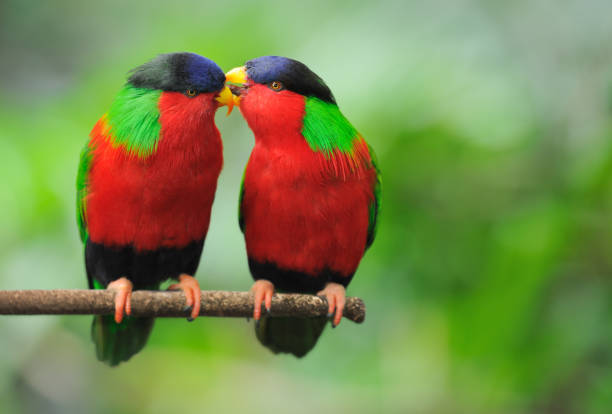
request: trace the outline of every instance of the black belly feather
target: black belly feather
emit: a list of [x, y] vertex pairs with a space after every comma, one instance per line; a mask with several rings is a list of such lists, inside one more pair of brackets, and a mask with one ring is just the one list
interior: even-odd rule
[[249, 258], [249, 265], [250, 271], [254, 280], [265, 279], [273, 283], [277, 290], [287, 292], [314, 294], [323, 289], [328, 282], [338, 283], [346, 287], [350, 282], [354, 274], [346, 275], [326, 268], [314, 275], [298, 271], [280, 268], [275, 264], [271, 262], [262, 262]]
[[181, 248], [171, 248], [165, 247], [153, 250], [137, 251], [131, 245], [123, 246], [108, 246], [87, 240], [85, 248], [85, 259], [89, 288], [93, 288], [94, 279], [105, 287], [111, 282], [121, 277], [127, 277], [134, 285], [134, 289], [149, 289], [170, 278], [176, 278], [183, 273], [194, 276], [198, 266], [204, 243], [203, 239], [191, 243]]

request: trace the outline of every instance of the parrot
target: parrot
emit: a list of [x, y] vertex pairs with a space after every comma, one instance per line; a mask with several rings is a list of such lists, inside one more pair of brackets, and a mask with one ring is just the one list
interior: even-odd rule
[[[375, 237], [381, 203], [381, 175], [373, 150], [341, 112], [331, 91], [322, 79], [301, 62], [281, 56], [263, 56], [251, 60], [225, 74], [227, 85], [237, 98], [236, 104], [254, 135], [255, 143], [244, 172], [239, 197], [239, 225], [244, 235], [250, 272], [255, 282], [252, 287], [256, 338], [275, 354], [286, 353], [301, 359], [315, 346], [328, 321], [335, 327], [340, 323], [346, 300], [346, 290], [365, 252], [371, 245]], [[269, 313], [275, 289], [282, 292], [316, 294], [325, 298], [328, 304], [328, 314], [318, 318], [271, 317]], [[262, 316], [262, 303], [267, 312]]]
[[90, 134], [90, 138], [81, 153], [76, 182], [76, 214], [80, 237], [84, 247], [84, 258], [89, 289], [109, 289], [115, 292], [115, 314], [94, 316], [91, 333], [98, 359], [112, 367], [128, 360], [145, 346], [153, 326], [154, 318], [131, 318], [131, 292], [140, 289], [157, 290], [166, 279], [178, 280], [168, 289], [183, 290], [186, 298], [186, 310], [191, 321], [199, 315], [201, 292], [199, 284], [193, 276], [197, 269], [209, 225], [212, 205], [223, 160], [221, 136], [214, 122], [215, 111], [226, 104], [230, 113], [235, 99], [225, 84], [225, 75], [218, 65], [208, 58], [193, 53], [182, 52], [162, 54], [130, 71], [127, 81], [117, 94], [108, 111], [97, 121]]

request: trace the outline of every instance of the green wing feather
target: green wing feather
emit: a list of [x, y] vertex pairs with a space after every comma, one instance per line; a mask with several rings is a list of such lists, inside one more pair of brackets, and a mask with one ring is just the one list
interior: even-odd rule
[[244, 196], [244, 182], [246, 171], [246, 167], [242, 178], [240, 188], [238, 206], [238, 220], [239, 226], [242, 232], [244, 233], [244, 219], [242, 209], [242, 203]]
[[382, 180], [380, 169], [378, 167], [378, 162], [375, 154], [371, 146], [368, 145], [372, 164], [376, 172], [376, 180], [373, 191], [374, 195], [374, 199], [369, 207], [369, 222], [366, 245], [366, 250], [370, 247], [374, 240], [376, 235], [378, 223], [378, 219], [381, 209], [381, 202]]
[[87, 190], [88, 176], [91, 165], [93, 155], [92, 150], [88, 143], [83, 149], [81, 153], [77, 176], [76, 187], [77, 194], [76, 195], [76, 215], [81, 241], [85, 243], [88, 235], [85, 214], [86, 205], [85, 198], [87, 194]]

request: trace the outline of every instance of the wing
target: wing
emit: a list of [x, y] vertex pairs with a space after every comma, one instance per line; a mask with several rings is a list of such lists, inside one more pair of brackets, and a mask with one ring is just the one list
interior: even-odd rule
[[372, 164], [376, 172], [376, 179], [373, 190], [374, 198], [370, 204], [369, 209], [369, 221], [366, 244], [366, 250], [370, 247], [374, 240], [376, 235], [379, 214], [381, 209], [381, 201], [382, 179], [380, 170], [378, 167], [378, 162], [375, 154], [371, 146], [368, 146]]
[[88, 235], [85, 215], [86, 205], [87, 186], [88, 182], [88, 176], [91, 165], [93, 154], [89, 142], [83, 149], [80, 156], [80, 160], [77, 174], [76, 187], [76, 215], [81, 241], [85, 243]]
[[238, 220], [239, 226], [242, 232], [244, 233], [244, 219], [242, 209], [242, 203], [244, 196], [244, 184], [246, 171], [246, 167], [242, 178], [240, 188], [238, 206]]

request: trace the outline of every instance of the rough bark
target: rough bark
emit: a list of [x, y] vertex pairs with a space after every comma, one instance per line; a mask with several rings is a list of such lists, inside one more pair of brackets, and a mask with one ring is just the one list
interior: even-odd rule
[[[46, 314], [101, 315], [114, 313], [114, 292], [103, 290], [0, 290], [0, 315], [41, 315]], [[189, 313], [185, 308], [185, 297], [181, 291], [140, 291], [133, 291], [131, 302], [133, 316], [167, 317], [187, 317]], [[200, 316], [233, 317], [251, 317], [253, 313], [253, 297], [251, 292], [203, 291]], [[277, 294], [273, 297], [270, 316], [314, 317], [327, 314], [328, 306], [323, 298], [311, 295], [297, 294]], [[360, 298], [347, 297], [344, 317], [357, 323], [362, 323], [365, 318], [365, 304]]]

